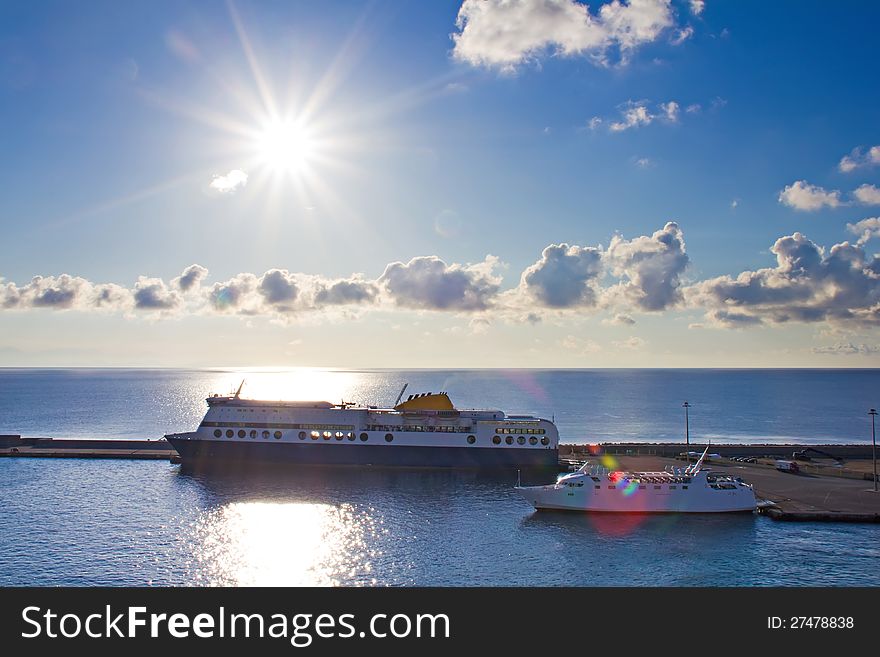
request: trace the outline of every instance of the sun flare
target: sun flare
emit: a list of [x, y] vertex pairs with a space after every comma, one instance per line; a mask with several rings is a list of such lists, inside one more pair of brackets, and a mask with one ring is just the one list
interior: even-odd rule
[[284, 173], [297, 174], [306, 171], [315, 154], [315, 140], [308, 126], [298, 122], [276, 120], [268, 123], [258, 135], [256, 146], [257, 154], [261, 163], [278, 173]]

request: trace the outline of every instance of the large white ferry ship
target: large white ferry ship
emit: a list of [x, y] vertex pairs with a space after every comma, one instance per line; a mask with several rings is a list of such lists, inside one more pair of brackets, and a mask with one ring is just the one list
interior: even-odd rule
[[537, 509], [549, 509], [597, 512], [682, 513], [750, 512], [756, 510], [756, 499], [752, 486], [734, 477], [718, 475], [702, 468], [708, 446], [697, 462], [687, 467], [658, 472], [633, 472], [613, 471], [587, 462], [576, 472], [559, 476], [555, 484], [540, 486], [517, 486], [516, 490]]
[[233, 395], [207, 397], [208, 411], [197, 429], [191, 432], [169, 434], [164, 437], [179, 453], [184, 465], [207, 466], [229, 462], [313, 465], [358, 465], [453, 468], [555, 468], [558, 462], [558, 431], [552, 421], [525, 415], [508, 415], [499, 410], [474, 410], [456, 409], [445, 392], [416, 394], [390, 408], [386, 408], [320, 401], [269, 401], [240, 398], [240, 390]]

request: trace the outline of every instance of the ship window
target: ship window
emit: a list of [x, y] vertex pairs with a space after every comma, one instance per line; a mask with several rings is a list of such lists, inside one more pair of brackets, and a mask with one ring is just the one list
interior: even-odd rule
[[529, 444], [532, 445], [536, 445], [538, 441], [538, 439], [534, 436], [530, 436], [529, 440]]
[[252, 430], [249, 432], [249, 436], [251, 439], [255, 439], [257, 436], [257, 432], [256, 430]]
[[656, 485], [654, 486], [654, 490], [660, 490], [662, 486]]
[[219, 429], [215, 429], [214, 432], [213, 431], [215, 437], [219, 437], [218, 438], [222, 436], [222, 431]]
[[673, 485], [671, 485], [668, 487], [672, 490], [673, 490], [677, 489], [677, 486]]
[[362, 442], [366, 442], [368, 439], [368, 434], [366, 433], [361, 433], [359, 437], [359, 438]]
[[347, 435], [347, 439], [350, 441], [354, 441], [356, 438], [355, 434], [352, 432], [348, 432]]
[[304, 440], [307, 436], [306, 432], [304, 431], [300, 431], [298, 435], [298, 436], [300, 440]]
[[520, 445], [524, 445], [525, 443], [525, 437], [521, 435], [522, 436], [518, 436], [517, 441], [518, 444]]
[[265, 430], [262, 432], [262, 436], [264, 439], [268, 439], [270, 435], [270, 432]]
[[335, 435], [335, 439], [338, 441], [340, 441], [344, 439], [344, 433], [340, 431], [337, 431]]
[[512, 436], [509, 435], [505, 437], [505, 441], [507, 445], [511, 445], [513, 443], [513, 439]]
[[606, 488], [611, 489], [616, 489], [616, 486], [614, 485], [610, 485]]
[[644, 485], [640, 485], [639, 488], [639, 490], [645, 490], [647, 487]]
[[282, 432], [280, 431], [275, 431], [274, 434], [274, 438], [277, 439], [281, 439], [282, 437]]
[[598, 482], [601, 480], [597, 477], [593, 476], [591, 478], [594, 482]]
[[246, 436], [246, 432], [242, 429], [241, 428], [238, 432], [238, 436], [239, 438], [243, 438]]
[[385, 441], [390, 443], [394, 440], [393, 434], [389, 433], [388, 432], [385, 436]]
[[541, 443], [542, 445], [547, 446], [549, 443], [549, 439], [545, 436], [541, 438]]
[[599, 485], [595, 485], [594, 488], [598, 490], [599, 489], [601, 489], [601, 486]]
[[689, 488], [687, 487], [689, 486], [686, 485], [682, 486], [682, 489], [686, 489], [685, 490]]
[[469, 435], [467, 438], [468, 445], [469, 444], [474, 444], [476, 441], [476, 439], [474, 435]]
[[501, 443], [501, 438], [499, 435], [495, 435], [492, 440], [493, 444], [498, 445]]
[[234, 434], [233, 430], [230, 429], [226, 431], [226, 435], [228, 438], [232, 438], [234, 435]]
[[312, 440], [317, 440], [320, 436], [320, 432], [312, 430], [310, 434]]

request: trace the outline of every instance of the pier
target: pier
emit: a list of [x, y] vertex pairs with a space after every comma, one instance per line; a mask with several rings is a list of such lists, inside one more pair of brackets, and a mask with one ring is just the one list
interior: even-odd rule
[[[759, 512], [777, 521], [880, 522], [880, 495], [872, 490], [871, 445], [810, 445], [828, 456], [798, 462], [799, 473], [781, 472], [775, 468], [775, 459], [790, 459], [808, 445], [781, 445], [739, 444], [734, 445], [713, 445], [710, 451], [721, 456], [708, 459], [707, 467], [722, 474], [738, 476], [755, 487], [756, 496], [772, 504], [762, 505]], [[0, 457], [122, 459], [180, 461], [177, 453], [164, 439], [144, 440], [100, 440], [21, 437], [17, 435], [0, 435]], [[684, 444], [613, 443], [596, 446], [560, 444], [560, 470], [571, 469], [584, 460], [598, 461], [602, 455], [612, 457], [618, 470], [651, 471], [684, 466]], [[733, 457], [753, 457], [754, 463], [736, 462]]]

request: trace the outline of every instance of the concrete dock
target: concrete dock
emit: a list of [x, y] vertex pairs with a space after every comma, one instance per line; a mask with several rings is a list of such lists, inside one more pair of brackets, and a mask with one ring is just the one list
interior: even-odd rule
[[164, 439], [148, 440], [102, 440], [35, 438], [23, 438], [17, 435], [0, 435], [0, 457], [69, 458], [137, 459], [142, 460], [169, 460], [177, 456], [177, 452]]

